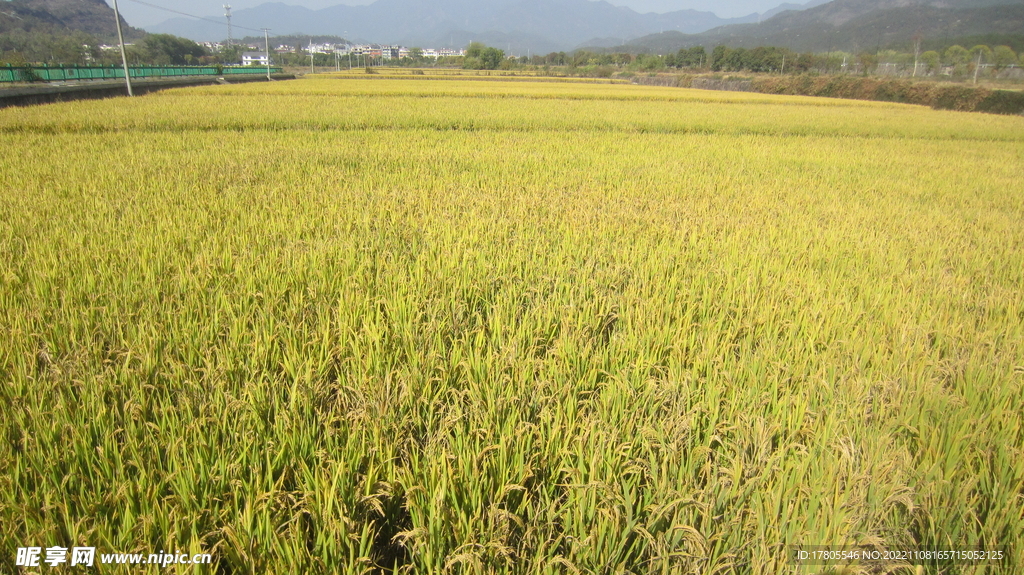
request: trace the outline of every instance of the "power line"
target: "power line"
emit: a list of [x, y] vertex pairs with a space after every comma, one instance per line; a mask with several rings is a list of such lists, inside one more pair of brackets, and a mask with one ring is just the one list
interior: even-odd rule
[[[225, 22], [198, 16], [191, 14], [168, 8], [140, 0], [132, 0], [133, 2], [141, 4], [161, 10], [186, 16], [200, 20], [220, 25], [225, 25]], [[262, 29], [256, 29], [238, 25], [233, 23], [231, 27], [257, 32], [262, 32]]]

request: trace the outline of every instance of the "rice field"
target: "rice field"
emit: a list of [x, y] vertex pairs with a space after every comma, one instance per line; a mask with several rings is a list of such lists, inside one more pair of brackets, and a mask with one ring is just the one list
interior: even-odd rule
[[1024, 118], [944, 112], [906, 105], [591, 83], [360, 78], [344, 74], [291, 81], [170, 90], [134, 97], [0, 110], [0, 573], [93, 572], [76, 566], [27, 568], [14, 564], [17, 547], [96, 546], [99, 552], [212, 553], [213, 565], [98, 567], [100, 573], [746, 574], [830, 572], [831, 567], [794, 563], [793, 546], [869, 545], [881, 550], [1001, 549], [1004, 560], [985, 564], [945, 560], [841, 565], [836, 573], [1023, 573], [1024, 560]]

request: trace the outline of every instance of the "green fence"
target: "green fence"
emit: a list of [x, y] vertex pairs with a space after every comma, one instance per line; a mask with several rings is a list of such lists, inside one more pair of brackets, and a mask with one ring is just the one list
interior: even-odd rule
[[[113, 79], [124, 78], [123, 68], [119, 66], [16, 66], [0, 66], [0, 82], [26, 82]], [[257, 74], [263, 75], [268, 72], [265, 66], [232, 67], [208, 66], [131, 66], [129, 72], [132, 78], [152, 78], [194, 76], [211, 76]], [[280, 73], [283, 69], [279, 67], [270, 67], [271, 73]]]

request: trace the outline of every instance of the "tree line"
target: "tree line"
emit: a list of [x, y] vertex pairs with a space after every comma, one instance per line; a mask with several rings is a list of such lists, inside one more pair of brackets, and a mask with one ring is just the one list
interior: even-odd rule
[[[408, 57], [386, 62], [393, 66], [444, 66], [483, 70], [562, 67], [570, 74], [610, 76], [618, 71], [649, 72], [691, 69], [718, 72], [798, 73], [815, 72], [821, 73], [852, 72], [864, 74], [887, 73], [897, 70], [913, 70], [914, 75], [946, 74], [954, 77], [973, 74], [978, 65], [998, 71], [1013, 66], [1024, 67], [1024, 50], [1019, 54], [1006, 45], [992, 47], [982, 44], [967, 47], [956, 45], [937, 50], [906, 52], [887, 50], [855, 54], [839, 51], [823, 53], [800, 53], [781, 47], [734, 48], [719, 44], [709, 52], [704, 46], [686, 47], [667, 54], [582, 50], [515, 57], [508, 57], [503, 50], [474, 41], [467, 47], [465, 57], [425, 58], [419, 48], [410, 49]], [[85, 33], [53, 34], [13, 31], [0, 35], [0, 64], [99, 65], [116, 65], [121, 62], [118, 50], [103, 50], [95, 37]], [[251, 49], [245, 45], [232, 45], [213, 51], [190, 40], [167, 34], [150, 34], [126, 48], [129, 64], [172, 65], [234, 64], [241, 61], [241, 52]], [[305, 66], [311, 64], [309, 53], [272, 54], [274, 65]], [[348, 66], [349, 57], [314, 53], [312, 63], [317, 66]], [[356, 67], [372, 63], [356, 59]]]
[[637, 72], [652, 72], [690, 69], [717, 72], [791, 73], [826, 73], [851, 72], [870, 74], [881, 72], [880, 66], [895, 67], [902, 70], [916, 70], [919, 76], [943, 72], [954, 77], [972, 73], [977, 65], [998, 71], [1011, 67], [1024, 67], [1024, 50], [1019, 54], [1008, 46], [990, 47], [981, 43], [969, 48], [954, 44], [942, 50], [907, 53], [890, 50], [855, 53], [836, 51], [821, 53], [798, 52], [782, 47], [733, 48], [723, 45], [716, 46], [709, 52], [702, 46], [680, 48], [677, 52], [658, 54], [619, 52], [602, 52], [583, 50], [570, 53], [559, 52], [520, 58], [515, 62], [520, 65], [567, 67], [569, 71], [585, 69], [609, 75], [619, 69]]
[[[77, 31], [66, 34], [50, 34], [34, 32], [14, 31], [0, 35], [0, 64], [20, 65], [29, 64], [68, 65], [121, 65], [119, 49], [101, 49], [102, 44], [93, 36], [83, 32]], [[214, 52], [190, 40], [168, 34], [150, 34], [125, 47], [129, 65], [204, 65], [237, 63], [240, 59], [240, 51], [249, 49], [245, 47], [234, 46], [229, 50]]]

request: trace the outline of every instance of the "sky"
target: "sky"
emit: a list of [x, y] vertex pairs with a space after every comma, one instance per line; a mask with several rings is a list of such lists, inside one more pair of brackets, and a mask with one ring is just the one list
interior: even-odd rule
[[[675, 10], [692, 9], [712, 12], [723, 18], [743, 16], [755, 12], [764, 12], [784, 2], [802, 3], [807, 0], [608, 0], [611, 4], [630, 7], [640, 12], [657, 12], [662, 13]], [[149, 4], [153, 4], [199, 16], [220, 16], [224, 15], [223, 4], [230, 3], [233, 11], [254, 7], [272, 0], [145, 0]], [[179, 14], [164, 11], [149, 7], [133, 0], [118, 0], [118, 7], [126, 21], [132, 26], [143, 27], [158, 24], [169, 19], [179, 17]], [[339, 4], [357, 5], [371, 3], [371, 0], [273, 0], [293, 5], [303, 6], [315, 10]], [[113, 6], [113, 0], [106, 0], [109, 5]]]

